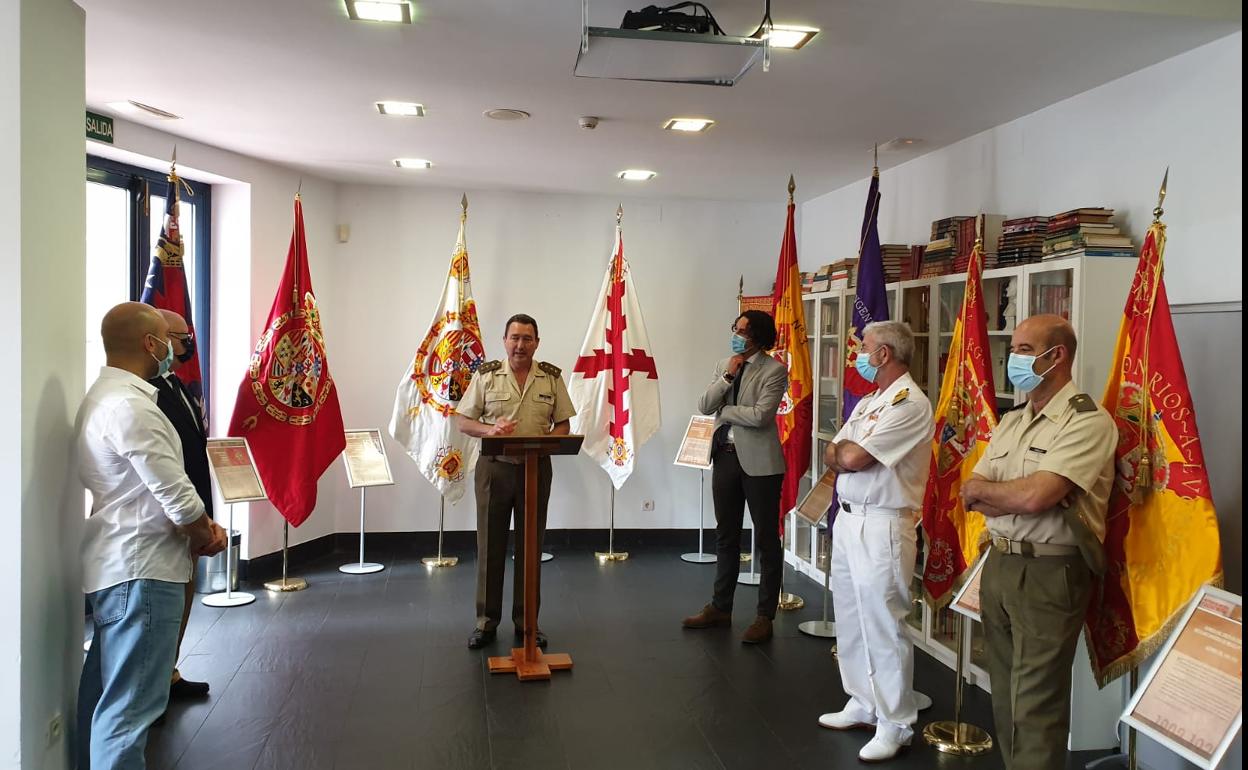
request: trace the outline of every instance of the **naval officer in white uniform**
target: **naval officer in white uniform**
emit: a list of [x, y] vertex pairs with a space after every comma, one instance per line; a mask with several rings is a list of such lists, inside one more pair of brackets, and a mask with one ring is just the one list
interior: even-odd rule
[[909, 325], [894, 320], [868, 324], [855, 363], [858, 372], [879, 389], [862, 398], [825, 453], [825, 464], [837, 471], [838, 506], [832, 534], [831, 581], [838, 635], [838, 654], [841, 680], [850, 699], [842, 711], [821, 716], [818, 723], [830, 729], [874, 728], [875, 734], [858, 755], [865, 762], [889, 760], [911, 741], [922, 696], [913, 692], [913, 645], [902, 624], [911, 607], [910, 583], [915, 569], [918, 519], [928, 477], [934, 427], [932, 405], [908, 372], [915, 345]]

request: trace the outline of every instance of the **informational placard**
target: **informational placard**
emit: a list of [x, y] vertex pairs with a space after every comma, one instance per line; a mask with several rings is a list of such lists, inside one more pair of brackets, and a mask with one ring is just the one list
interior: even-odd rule
[[714, 431], [714, 420], [712, 416], [695, 415], [691, 417], [674, 463], [676, 465], [704, 469], [711, 468], [711, 448]]
[[230, 504], [267, 499], [267, 496], [254, 465], [254, 461], [245, 438], [208, 438], [207, 443], [207, 452], [213, 477], [225, 503]]
[[989, 548], [977, 561], [961, 587], [954, 596], [950, 606], [952, 610], [972, 619], [977, 622], [982, 622], [981, 609], [980, 589], [983, 570], [989, 554]]
[[368, 429], [366, 430], [349, 430], [345, 432], [346, 444], [343, 455], [350, 488], [390, 485], [394, 483], [379, 429]]
[[1242, 597], [1206, 585], [1201, 588], [1128, 705], [1122, 720], [1199, 767], [1209, 770], [1217, 766], [1242, 726]]
[[835, 496], [836, 472], [827, 469], [805, 497], [799, 503], [795, 510], [798, 516], [813, 526], [817, 526], [827, 514], [833, 502]]

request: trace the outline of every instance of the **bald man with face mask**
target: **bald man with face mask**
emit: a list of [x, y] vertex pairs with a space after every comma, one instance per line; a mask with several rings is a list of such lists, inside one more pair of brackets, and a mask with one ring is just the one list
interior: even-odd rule
[[79, 768], [143, 768], [148, 729], [166, 709], [187, 582], [192, 578], [192, 556], [217, 554], [226, 547], [226, 533], [206, 516], [203, 502], [186, 473], [177, 432], [156, 405], [157, 389], [148, 380], [167, 373], [176, 359], [167, 321], [151, 306], [130, 302], [112, 308], [100, 326], [108, 362], [83, 400], [76, 419], [76, 452], [79, 477], [93, 499], [82, 542], [83, 587], [92, 616], [95, 634], [83, 667], [78, 700]]

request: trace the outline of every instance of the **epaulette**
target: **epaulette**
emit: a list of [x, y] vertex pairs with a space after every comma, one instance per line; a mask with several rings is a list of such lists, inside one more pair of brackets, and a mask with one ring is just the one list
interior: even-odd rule
[[539, 369], [548, 374], [554, 377], [561, 377], [561, 369], [554, 365], [543, 361], [538, 363]]
[[1098, 408], [1097, 405], [1089, 395], [1085, 393], [1080, 393], [1070, 398], [1069, 402], [1076, 412], [1084, 413], [1091, 412], [1096, 412]]
[[893, 407], [907, 400], [909, 396], [909, 392], [908, 388], [903, 388], [896, 393], [891, 403]]
[[481, 365], [478, 369], [478, 373], [487, 374], [501, 369], [502, 365], [502, 360], [492, 360]]

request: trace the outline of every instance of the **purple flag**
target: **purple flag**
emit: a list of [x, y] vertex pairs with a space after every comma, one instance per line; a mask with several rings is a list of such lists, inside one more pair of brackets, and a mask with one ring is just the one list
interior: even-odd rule
[[879, 173], [877, 167], [873, 173], [868, 193], [861, 233], [855, 302], [851, 310], [845, 349], [846, 353], [843, 381], [842, 420], [847, 421], [860, 399], [876, 390], [876, 386], [862, 378], [855, 366], [855, 356], [862, 342], [863, 331], [868, 323], [889, 320], [888, 296], [886, 292], [878, 226], [879, 192]]

